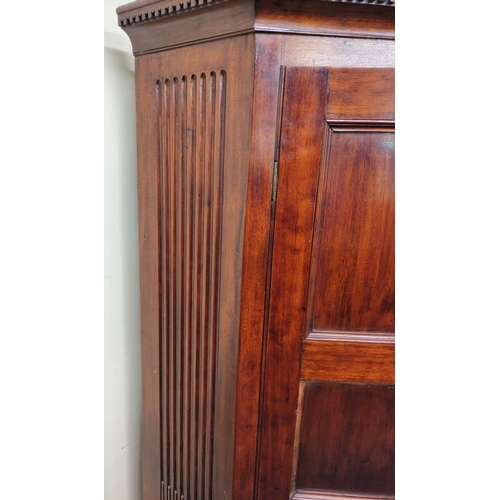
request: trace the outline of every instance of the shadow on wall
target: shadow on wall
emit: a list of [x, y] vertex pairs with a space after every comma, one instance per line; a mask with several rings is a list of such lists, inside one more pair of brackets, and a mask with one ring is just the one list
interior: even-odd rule
[[138, 221], [135, 113], [135, 79], [133, 55], [123, 51], [105, 47], [104, 58], [105, 109], [104, 124], [105, 133], [104, 194], [105, 263], [104, 268], [105, 321], [104, 336], [105, 368], [105, 447], [104, 453], [105, 471], [105, 500], [139, 500], [141, 496], [141, 386]]
[[[104, 47], [104, 60], [105, 68], [113, 68], [119, 71], [122, 71], [129, 74], [128, 76], [133, 79], [135, 78], [134, 61], [134, 56], [130, 53], [124, 51], [109, 47]], [[133, 103], [134, 109], [135, 111], [135, 97]]]

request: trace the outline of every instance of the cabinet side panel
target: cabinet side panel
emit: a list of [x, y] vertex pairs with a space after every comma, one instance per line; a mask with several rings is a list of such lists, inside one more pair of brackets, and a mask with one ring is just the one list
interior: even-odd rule
[[159, 500], [161, 492], [161, 436], [160, 413], [160, 305], [161, 301], [160, 290], [161, 279], [159, 261], [160, 250], [159, 229], [158, 179], [159, 171], [159, 146], [160, 132], [157, 118], [158, 112], [157, 85], [147, 85], [147, 69], [138, 58], [136, 64], [137, 147], [138, 161], [139, 236], [141, 305], [141, 341], [143, 413], [142, 424], [143, 500]]
[[[157, 195], [147, 200], [152, 219], [145, 230], [156, 234], [156, 256], [151, 247], [142, 264], [147, 270], [151, 259], [156, 258], [156, 283], [149, 277], [142, 289], [147, 302], [156, 302], [156, 344], [148, 349], [155, 355], [160, 377], [144, 407], [145, 420], [152, 412], [160, 414], [159, 438], [143, 450], [147, 463], [152, 446], [161, 442], [161, 478], [165, 484], [165, 498], [203, 500], [231, 498], [233, 471], [236, 384], [243, 233], [246, 196], [253, 62], [253, 36], [240, 36], [233, 39], [231, 44], [217, 41], [139, 57], [141, 91], [149, 96], [152, 103], [144, 117], [148, 133], [141, 136], [146, 153], [139, 168], [157, 170], [156, 178], [151, 173], [145, 181], [144, 196], [149, 196], [154, 185]], [[144, 372], [150, 371], [150, 360], [145, 358]], [[145, 462], [145, 477], [151, 474]], [[142, 312], [150, 315], [153, 307]]]

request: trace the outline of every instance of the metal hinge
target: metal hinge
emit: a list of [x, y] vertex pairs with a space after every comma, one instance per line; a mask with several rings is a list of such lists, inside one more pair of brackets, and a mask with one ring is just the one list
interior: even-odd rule
[[274, 161], [273, 173], [272, 188], [272, 196], [271, 201], [276, 201], [278, 184], [278, 161]]

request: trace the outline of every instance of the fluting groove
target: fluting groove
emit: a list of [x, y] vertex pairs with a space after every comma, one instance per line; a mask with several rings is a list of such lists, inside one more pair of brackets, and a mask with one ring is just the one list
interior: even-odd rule
[[212, 500], [214, 419], [216, 392], [216, 362], [219, 315], [219, 299], [224, 156], [226, 92], [226, 72], [213, 72], [197, 75], [174, 77], [156, 81], [158, 134], [159, 200], [160, 255], [161, 340], [162, 379], [161, 383], [162, 405], [162, 448], [163, 474], [168, 498], [187, 500]]

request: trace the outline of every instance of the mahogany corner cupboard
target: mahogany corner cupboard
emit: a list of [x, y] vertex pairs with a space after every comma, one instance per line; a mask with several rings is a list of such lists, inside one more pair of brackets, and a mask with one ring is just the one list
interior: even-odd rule
[[321, 500], [394, 498], [394, 4], [388, 0], [190, 0], [140, 0], [118, 8], [118, 22], [131, 39], [136, 67], [143, 402], [143, 500]]

